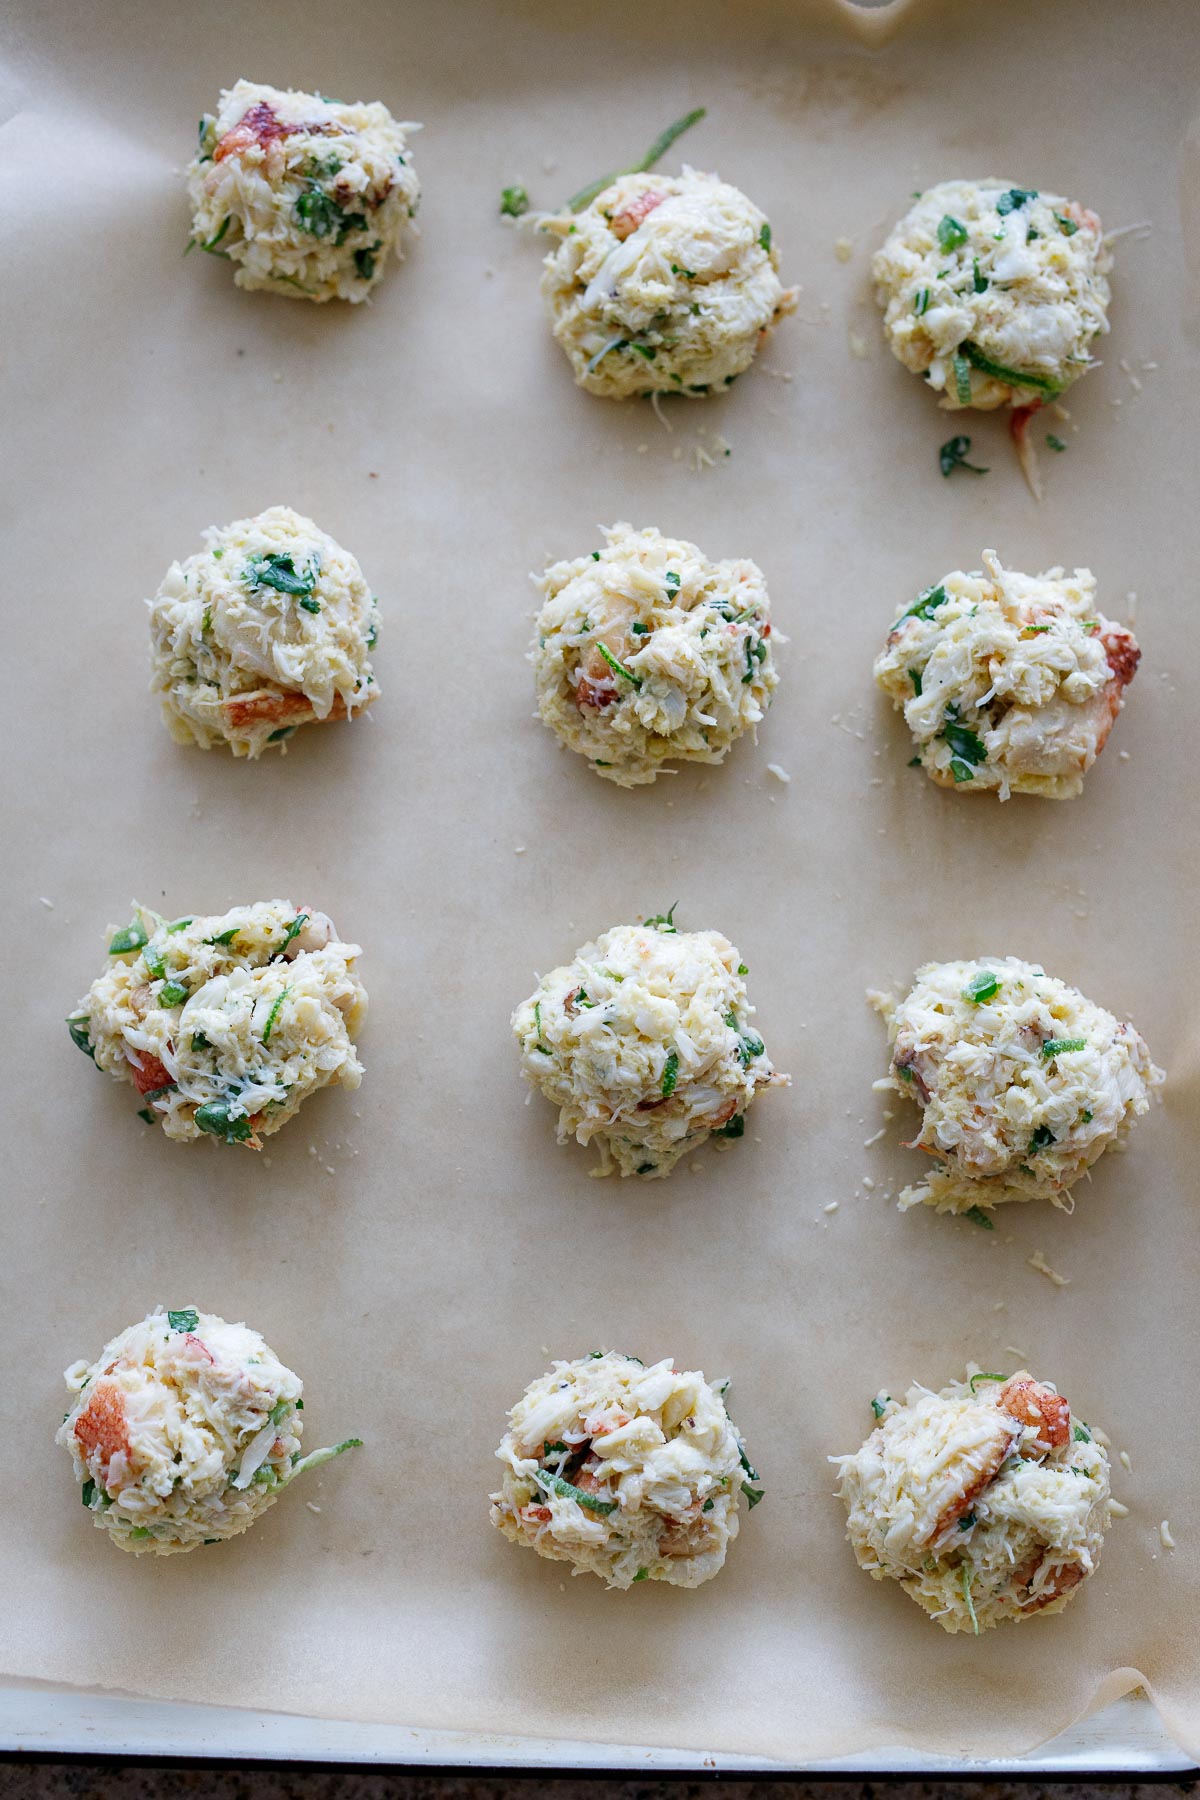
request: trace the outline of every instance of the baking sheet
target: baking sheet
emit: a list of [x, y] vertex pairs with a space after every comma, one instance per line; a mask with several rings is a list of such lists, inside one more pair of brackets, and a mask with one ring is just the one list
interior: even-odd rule
[[[830, 4], [693, 4], [686, 28], [624, 0], [591, 17], [542, 3], [264, 8], [37, 7], [20, 0], [4, 25], [1, 152], [7, 451], [9, 1072], [0, 1437], [10, 1522], [0, 1549], [0, 1672], [149, 1695], [365, 1720], [812, 1759], [896, 1744], [973, 1756], [1019, 1752], [1144, 1678], [1178, 1742], [1200, 1752], [1195, 1633], [1200, 1547], [1193, 1462], [1174, 1396], [1195, 1390], [1197, 1055], [1192, 994], [1195, 517], [1188, 401], [1200, 358], [1186, 289], [1181, 197], [1197, 28], [1187, 5], [1029, 4], [888, 10], [862, 35]], [[974, 1640], [945, 1638], [899, 1593], [856, 1570], [824, 1457], [862, 1440], [870, 1393], [1017, 1357], [1057, 1382], [1131, 1456], [1101, 1572], [1065, 1616]], [[1125, 1157], [1106, 1159], [1069, 1218], [1037, 1205], [1006, 1209], [994, 1233], [892, 1204], [912, 1165], [869, 1087], [887, 1059], [863, 989], [904, 980], [923, 959], [1010, 951], [1040, 961], [1142, 1028], [1171, 1082]], [[94, 1077], [61, 1026], [133, 895], [174, 915], [277, 894], [319, 903], [359, 943], [372, 1004], [358, 1095], [322, 1094], [260, 1159], [174, 1145], [139, 1125], [131, 1094]], [[952, 427], [881, 345], [865, 264], [910, 190], [965, 170], [1057, 187], [1150, 234], [1121, 240], [1105, 366], [1071, 393], [1069, 443], [1033, 504], [995, 418], [969, 424], [989, 476], [941, 481], [934, 453]], [[554, 199], [631, 154], [692, 104], [711, 113], [682, 148], [762, 203], [803, 306], [728, 398], [654, 415], [577, 392], [539, 314], [537, 242], [495, 221], [503, 181]], [[758, 746], [635, 794], [608, 790], [531, 720], [528, 569], [595, 544], [595, 526], [626, 516], [763, 564], [787, 647], [781, 689]], [[651, 1186], [590, 1180], [584, 1152], [554, 1147], [551, 1109], [524, 1099], [506, 1021], [533, 977], [600, 929], [678, 902], [682, 925], [723, 929], [743, 951], [763, 1037], [795, 1085], [762, 1101], [744, 1142]], [[507, 1545], [485, 1520], [504, 1410], [549, 1360], [607, 1344], [734, 1377], [731, 1406], [768, 1488], [718, 1580], [696, 1593], [613, 1594]], [[897, 602], [989, 545], [1020, 568], [1089, 563], [1114, 617], [1134, 589], [1144, 662], [1116, 736], [1076, 803], [994, 805], [932, 790], [870, 683], [870, 659]], [[122, 1558], [88, 1526], [54, 1436], [62, 1367], [161, 1300], [247, 1318], [305, 1379], [309, 1441], [368, 1440], [212, 1558]], [[203, 529], [286, 500], [354, 549], [383, 604], [378, 707], [354, 727], [300, 733], [286, 758], [249, 766], [173, 746], [147, 693], [145, 596]], [[422, 240], [368, 309], [316, 308], [238, 292], [220, 261], [180, 257], [188, 222], [178, 176], [199, 113], [240, 74], [384, 100], [421, 120]], [[1025, 1260], [1038, 1250], [1071, 1284], [1055, 1288]], [[732, 453], [697, 469], [718, 431]]]

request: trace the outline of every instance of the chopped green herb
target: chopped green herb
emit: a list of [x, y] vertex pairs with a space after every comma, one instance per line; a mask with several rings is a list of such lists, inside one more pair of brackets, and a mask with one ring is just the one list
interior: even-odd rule
[[951, 252], [966, 243], [969, 235], [966, 226], [952, 215], [945, 214], [937, 226], [937, 237], [939, 248], [945, 253]]
[[923, 766], [921, 758], [919, 754], [909, 759], [907, 766], [911, 768], [918, 768]]
[[635, 687], [640, 689], [642, 682], [640, 677], [632, 672], [626, 665], [613, 655], [606, 645], [602, 641], [598, 641], [597, 646], [601, 655], [613, 672], [627, 680]]
[[1071, 237], [1075, 235], [1079, 229], [1078, 223], [1071, 219], [1055, 212], [1054, 217], [1065, 235]]
[[743, 976], [749, 973], [748, 965], [740, 962], [737, 969], [738, 976]]
[[[586, 373], [592, 372], [600, 362], [612, 351], [624, 349], [628, 341], [622, 337], [615, 337], [607, 342], [602, 348], [593, 355], [586, 366]], [[600, 560], [599, 553], [593, 552], [595, 559]]]
[[160, 1087], [147, 1091], [143, 1097], [149, 1101], [153, 1101], [169, 1093], [177, 1090], [178, 1082], [171, 1081]]
[[960, 1517], [958, 1521], [958, 1526], [959, 1530], [965, 1532], [972, 1528], [977, 1521], [975, 1512], [968, 1512]]
[[983, 1381], [992, 1381], [1003, 1382], [1008, 1378], [1000, 1373], [978, 1372], [969, 1379], [968, 1384], [973, 1395], [976, 1390], [976, 1384]]
[[150, 943], [144, 950], [143, 958], [152, 976], [156, 978], [164, 978], [166, 971], [165, 951]]
[[673, 921], [673, 914], [679, 902], [675, 901], [666, 915], [660, 914], [643, 921], [646, 928], [658, 927], [666, 934], [676, 933], [676, 928]]
[[235, 926], [202, 941], [207, 945], [214, 946], [229, 946], [238, 934], [240, 927]]
[[971, 1619], [975, 1636], [979, 1634], [980, 1628], [976, 1615], [971, 1593], [972, 1569], [970, 1563], [964, 1562], [962, 1566], [962, 1587], [964, 1599]]
[[653, 143], [642, 159], [629, 167], [609, 174], [583, 188], [566, 202], [565, 210], [576, 213], [581, 211], [621, 174], [641, 173], [650, 170], [681, 135], [706, 116], [706, 109], [702, 107], [693, 110], [667, 127]]
[[680, 584], [680, 576], [678, 572], [671, 570], [667, 570], [665, 577], [665, 584], [669, 592], [673, 593], [678, 591]]
[[958, 468], [981, 474], [988, 472], [988, 466], [975, 465], [966, 460], [971, 448], [970, 436], [956, 435], [941, 445], [938, 452], [939, 466], [943, 477], [948, 477]]
[[198, 1312], [193, 1309], [183, 1309], [179, 1310], [168, 1310], [167, 1316], [169, 1325], [172, 1330], [183, 1332], [194, 1332], [198, 1325]]
[[96, 1482], [90, 1478], [84, 1481], [81, 1490], [81, 1497], [83, 1505], [87, 1508], [91, 1508], [96, 1492]]
[[649, 1572], [646, 1567], [639, 1568], [632, 1580], [633, 1584], [639, 1582], [648, 1578]]
[[908, 674], [913, 685], [914, 693], [916, 697], [920, 697], [922, 693], [922, 675], [920, 670], [915, 668], [909, 668]]
[[912, 617], [930, 619], [935, 611], [947, 602], [948, 598], [944, 586], [940, 585], [924, 591], [913, 604], [901, 615], [901, 619]]
[[1073, 1439], [1077, 1442], [1092, 1442], [1091, 1434], [1085, 1425], [1079, 1423], [1075, 1423], [1073, 1429]]
[[230, 1117], [230, 1100], [216, 1099], [199, 1107], [194, 1114], [194, 1122], [201, 1132], [220, 1137], [227, 1143], [244, 1142], [254, 1133], [249, 1117], [244, 1114]]
[[185, 256], [191, 248], [197, 246], [205, 252], [227, 258], [229, 253], [218, 248], [229, 228], [231, 221], [231, 216], [227, 216], [216, 234], [206, 242], [196, 239], [190, 239], [184, 251]]
[[135, 1527], [130, 1530], [128, 1534], [131, 1538], [138, 1539], [147, 1539], [151, 1537], [152, 1533], [150, 1529], [146, 1527]]
[[771, 248], [772, 236], [771, 227], [769, 223], [764, 222], [759, 235], [759, 245], [764, 251], [769, 252]]
[[1021, 208], [1029, 201], [1038, 198], [1038, 190], [1022, 190], [1018, 188], [1013, 188], [1004, 193], [997, 202], [996, 211], [1001, 216], [1005, 216], [1013, 211]]
[[183, 930], [193, 922], [192, 917], [185, 917], [169, 923], [166, 927], [167, 934], [174, 934]]
[[297, 571], [292, 553], [264, 553], [249, 557], [243, 571], [242, 580], [251, 590], [266, 587], [282, 593], [298, 596], [311, 596], [319, 571], [319, 564], [314, 557], [301, 569]]
[[185, 984], [176, 981], [164, 982], [158, 994], [158, 1004], [162, 1007], [170, 1007], [183, 1004], [188, 998], [189, 990]]
[[530, 203], [528, 193], [522, 185], [516, 184], [501, 189], [500, 206], [500, 215], [516, 218], [528, 211]]
[[931, 291], [927, 286], [916, 291], [914, 298], [914, 312], [917, 317], [924, 316], [930, 305]]
[[999, 990], [1001, 984], [999, 978], [990, 970], [980, 970], [973, 975], [963, 990], [963, 997], [978, 1005], [991, 999]]
[[288, 726], [280, 728], [268, 735], [267, 743], [273, 743], [280, 742], [290, 737], [296, 730], [296, 726]]
[[679, 1065], [679, 1056], [677, 1050], [672, 1048], [665, 1061], [661, 1082], [661, 1091], [664, 1097], [670, 1097], [674, 1091], [677, 1081]]
[[882, 1401], [877, 1397], [872, 1400], [870, 1404], [875, 1418], [878, 1419], [882, 1417], [887, 1405], [891, 1399], [891, 1395], [885, 1395]]
[[982, 1228], [992, 1232], [995, 1228], [994, 1222], [980, 1206], [974, 1205], [965, 1210], [964, 1216]]
[[262, 1042], [265, 1046], [269, 1044], [270, 1036], [283, 1003], [289, 992], [289, 988], [285, 985], [276, 997], [270, 1009], [263, 1032]]
[[323, 238], [336, 234], [343, 225], [344, 217], [342, 209], [338, 202], [315, 183], [311, 184], [298, 195], [293, 207], [293, 213], [296, 221], [303, 230], [316, 237]]
[[282, 957], [292, 942], [298, 935], [309, 918], [308, 913], [300, 913], [288, 925], [283, 941], [278, 950], [274, 952], [271, 961], [277, 960]]
[[573, 1501], [580, 1506], [603, 1516], [610, 1514], [617, 1508], [617, 1501], [602, 1501], [578, 1488], [559, 1476], [550, 1474], [540, 1469], [533, 1472], [533, 1481], [545, 1491]]
[[137, 1116], [146, 1123], [152, 1125], [156, 1123], [156, 1115], [151, 1109], [147, 1108], [139, 1109]]
[[[954, 719], [947, 718], [939, 735], [947, 742], [952, 753], [952, 772], [956, 780], [973, 780], [975, 766], [985, 763], [987, 759], [986, 747], [974, 732]], [[968, 772], [964, 775], [959, 775], [956, 763], [962, 763]]]
[[724, 1126], [715, 1128], [712, 1135], [734, 1140], [743, 1137], [745, 1132], [745, 1113], [735, 1113]]
[[1045, 441], [1050, 448], [1056, 452], [1064, 452], [1068, 447], [1067, 443], [1062, 439], [1053, 433], [1047, 433]]
[[212, 1048], [209, 1041], [203, 1032], [197, 1032], [192, 1035], [191, 1047], [194, 1052]]
[[1047, 1126], [1041, 1125], [1034, 1130], [1029, 1143], [1029, 1152], [1034, 1153], [1055, 1143], [1054, 1135]]
[[536, 1050], [545, 1055], [549, 1056], [553, 1054], [552, 1050], [542, 1041], [541, 1009], [539, 1001], [534, 1003], [534, 1014], [537, 1039], [535, 1046]]
[[353, 258], [357, 274], [361, 279], [369, 281], [374, 277], [376, 264], [376, 254], [381, 247], [381, 243], [377, 242], [369, 246], [356, 248], [353, 253]]
[[1092, 1110], [1084, 1109], [1080, 1115], [1082, 1123], [1088, 1123], [1092, 1122], [1093, 1116]]
[[973, 291], [978, 294], [987, 290], [989, 284], [987, 277], [983, 276], [980, 269], [979, 260], [976, 256], [973, 260]]
[[[983, 373], [1015, 387], [1030, 389], [1052, 398], [1060, 392], [1062, 385], [1045, 376], [1023, 372], [994, 361], [968, 339], [961, 346], [961, 355]], [[955, 355], [956, 377], [960, 355]]]
[[139, 918], [125, 928], [116, 932], [109, 944], [108, 955], [123, 955], [142, 949], [148, 941], [148, 935]]
[[543, 1458], [558, 1454], [571, 1455], [570, 1446], [561, 1441], [552, 1442], [544, 1441], [543, 1446]]
[[1087, 1040], [1083, 1038], [1073, 1039], [1049, 1039], [1042, 1045], [1040, 1054], [1043, 1061], [1047, 1061], [1060, 1054], [1079, 1051], [1087, 1048]]
[[84, 1013], [69, 1017], [66, 1021], [71, 1039], [75, 1046], [95, 1061], [95, 1053], [87, 1027], [90, 1015]]
[[657, 347], [631, 341], [627, 347], [641, 355], [647, 360], [655, 360], [657, 355]]
[[957, 400], [961, 406], [968, 406], [971, 401], [971, 390], [970, 367], [967, 357], [959, 352], [955, 352], [953, 359], [953, 367]]

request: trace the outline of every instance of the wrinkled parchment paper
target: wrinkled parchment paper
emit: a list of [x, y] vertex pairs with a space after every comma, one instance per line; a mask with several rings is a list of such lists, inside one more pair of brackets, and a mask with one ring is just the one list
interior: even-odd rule
[[[4, 28], [3, 183], [9, 1003], [3, 1328], [0, 1670], [29, 1678], [333, 1716], [807, 1757], [902, 1743], [979, 1755], [1024, 1749], [1144, 1678], [1178, 1741], [1200, 1754], [1200, 1521], [1188, 1400], [1197, 1388], [1195, 809], [1195, 318], [1186, 296], [1180, 178], [1195, 75], [1196, 15], [1187, 4], [965, 4], [873, 20], [869, 45], [833, 5], [693, 2], [685, 19], [623, 0], [595, 9], [459, 4], [43, 8], [18, 0]], [[969, 1358], [1050, 1376], [1131, 1458], [1101, 1572], [1065, 1617], [954, 1640], [854, 1566], [825, 1458], [866, 1435], [870, 1394], [949, 1379]], [[101, 965], [104, 929], [137, 897], [174, 915], [279, 895], [321, 906], [360, 944], [371, 1003], [360, 1093], [320, 1095], [263, 1156], [166, 1142], [73, 1050], [61, 1021]], [[1040, 961], [1139, 1026], [1171, 1076], [1164, 1101], [1082, 1192], [1073, 1218], [1036, 1204], [1004, 1210], [994, 1232], [893, 1205], [916, 1163], [870, 1089], [887, 1058], [864, 989], [904, 981], [924, 959], [1011, 952]], [[652, 412], [577, 392], [540, 316], [537, 240], [497, 221], [498, 188], [518, 178], [547, 203], [632, 156], [693, 104], [711, 112], [677, 152], [745, 187], [766, 210], [802, 307], [727, 399]], [[596, 545], [596, 524], [627, 516], [763, 564], [786, 647], [780, 694], [757, 747], [637, 793], [607, 789], [531, 719], [528, 570]], [[759, 1029], [794, 1086], [761, 1101], [744, 1142], [662, 1183], [592, 1182], [585, 1152], [556, 1148], [546, 1103], [525, 1106], [507, 1016], [543, 969], [598, 931], [678, 902], [682, 925], [724, 929], [748, 961]], [[1021, 484], [1001, 418], [947, 419], [882, 347], [867, 258], [913, 190], [963, 172], [1058, 189], [1145, 233], [1121, 238], [1105, 366], [1073, 391], [1040, 508]], [[605, 1345], [733, 1376], [731, 1403], [768, 1493], [713, 1585], [615, 1595], [506, 1544], [486, 1521], [505, 1409], [549, 1360]], [[88, 1524], [55, 1432], [62, 1368], [161, 1301], [249, 1319], [305, 1378], [309, 1444], [361, 1433], [367, 1446], [298, 1487], [236, 1544], [168, 1561], [122, 1557]], [[996, 802], [933, 790], [870, 680], [870, 661], [897, 604], [990, 546], [1019, 568], [1090, 564], [1114, 617], [1134, 590], [1144, 662], [1114, 740], [1076, 803]], [[148, 696], [145, 597], [201, 530], [282, 501], [309, 513], [357, 554], [382, 601], [381, 704], [361, 723], [300, 732], [287, 756], [249, 766], [172, 745]], [[315, 307], [235, 290], [225, 263], [182, 251], [189, 221], [179, 178], [199, 116], [238, 75], [385, 101], [421, 121], [422, 238], [367, 308]], [[966, 427], [989, 475], [940, 478], [937, 444]], [[1038, 1251], [1070, 1284], [1059, 1289], [1027, 1262]]]

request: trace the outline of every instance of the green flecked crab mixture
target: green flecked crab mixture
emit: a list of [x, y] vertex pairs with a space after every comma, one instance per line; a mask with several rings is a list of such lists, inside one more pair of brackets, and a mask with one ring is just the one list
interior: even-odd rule
[[309, 519], [281, 505], [204, 533], [205, 549], [170, 567], [150, 606], [152, 691], [159, 695], [164, 720], [174, 740], [208, 749], [224, 743], [237, 756], [256, 758], [268, 747], [282, 747], [300, 724], [353, 718], [378, 697], [370, 658], [378, 637], [377, 606], [356, 559]]
[[763, 1042], [749, 1024], [755, 1009], [748, 1003], [740, 954], [719, 931], [680, 932], [667, 914], [637, 926], [618, 926], [580, 949], [572, 961], [549, 972], [512, 1018], [526, 1079], [559, 1108], [558, 1140], [596, 1146], [601, 1160], [593, 1173], [666, 1177], [680, 1158], [715, 1136], [728, 1140], [744, 1135], [746, 1114], [760, 1090], [789, 1080], [774, 1070]]
[[1056, 397], [1092, 365], [1092, 342], [1108, 330], [1110, 252], [1098, 216], [1075, 202], [994, 179], [948, 181], [921, 193], [873, 258], [872, 270], [887, 339], [896, 357], [937, 391], [943, 408], [1034, 408]]
[[357, 1438], [301, 1455], [303, 1384], [275, 1355], [256, 1330], [194, 1309], [158, 1309], [108, 1342], [95, 1362], [78, 1361], [64, 1372], [72, 1404], [55, 1438], [70, 1454], [86, 1510], [117, 1547], [136, 1553], [166, 1555], [229, 1539], [248, 1529], [295, 1477], [362, 1443]]
[[1028, 793], [1061, 800], [1077, 796], [1124, 703], [1124, 692], [1137, 670], [1141, 653], [1133, 633], [1102, 615], [1095, 605], [1096, 580], [1086, 568], [1067, 576], [1059, 566], [1034, 577], [1003, 568], [994, 552], [985, 550], [983, 571], [949, 573], [899, 615], [874, 666], [875, 681], [903, 714], [917, 747], [919, 763], [935, 783], [969, 792]]
[[619, 176], [579, 212], [545, 216], [539, 223], [561, 241], [545, 260], [542, 291], [553, 334], [570, 361], [578, 383], [592, 393], [613, 398], [672, 392], [698, 397], [727, 388], [751, 363], [773, 324], [796, 306], [796, 289], [784, 289], [778, 277], [778, 257], [767, 217], [738, 189], [685, 165], [678, 178], [647, 172]]
[[669, 761], [720, 763], [738, 737], [761, 722], [778, 682], [773, 659], [768, 595], [761, 570], [747, 559], [711, 563], [694, 544], [620, 522], [605, 532], [605, 550], [550, 566], [538, 584], [544, 596], [531, 653], [541, 718], [567, 747], [586, 757], [598, 774], [626, 788], [654, 781]]
[[887, 1023], [891, 1053], [890, 1073], [875, 1087], [900, 1093], [922, 1108], [921, 1130], [909, 1145], [937, 1159], [939, 1166], [899, 1197], [902, 1210], [922, 1202], [944, 1212], [973, 1212], [1005, 1202], [1044, 1198], [1066, 1211], [1073, 1211], [1072, 1187], [1110, 1146], [1121, 1144], [1164, 1079], [1137, 1030], [1038, 967], [1013, 957], [990, 957], [972, 961], [927, 964], [917, 971], [911, 991], [901, 999], [880, 993], [869, 996]]
[[745, 1493], [751, 1510], [764, 1495], [724, 1404], [728, 1382], [709, 1383], [700, 1371], [679, 1372], [668, 1358], [646, 1368], [639, 1359], [614, 1352], [595, 1352], [574, 1361], [560, 1361], [530, 1386], [510, 1414], [509, 1427], [495, 1455], [505, 1464], [500, 1492], [491, 1496], [491, 1522], [510, 1540], [550, 1559], [571, 1563], [573, 1574], [596, 1573], [612, 1588], [625, 1589], [645, 1579], [693, 1589], [718, 1573], [739, 1527], [739, 1497]]
[[108, 964], [68, 1022], [71, 1038], [101, 1069], [132, 1085], [143, 1099], [141, 1117], [178, 1141], [206, 1137], [255, 1149], [294, 1116], [308, 1096], [331, 1083], [357, 1089], [363, 1072], [353, 1044], [366, 1016], [367, 996], [355, 973], [361, 947], [341, 942], [325, 914], [280, 900], [234, 908], [219, 915], [168, 920], [139, 905], [129, 926], [109, 932]]
[[947, 1632], [979, 1632], [1002, 1622], [1063, 1610], [1096, 1568], [1110, 1519], [1109, 1461], [1096, 1432], [1073, 1415], [1066, 1397], [1022, 1370], [1008, 1378], [968, 1367], [968, 1378], [935, 1392], [914, 1385], [901, 1403], [882, 1393], [871, 1404], [879, 1423], [857, 1454], [829, 1458], [840, 1470], [839, 1491], [848, 1511], [848, 1537], [859, 1565], [876, 1580], [893, 1579]]
[[317, 94], [285, 90], [241, 80], [220, 95], [217, 114], [201, 117], [197, 150], [185, 173], [193, 212], [191, 245], [234, 262], [236, 285], [319, 302], [335, 299], [363, 302], [381, 278], [390, 252], [403, 257], [403, 235], [412, 228], [421, 193], [406, 139], [419, 126], [397, 122], [382, 103], [342, 103]]

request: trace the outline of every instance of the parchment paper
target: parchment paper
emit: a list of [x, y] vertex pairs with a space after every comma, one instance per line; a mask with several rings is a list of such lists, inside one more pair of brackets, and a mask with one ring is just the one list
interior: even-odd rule
[[[1195, 320], [1185, 294], [1180, 175], [1196, 70], [1196, 12], [1186, 4], [960, 4], [872, 20], [868, 46], [834, 5], [457, 4], [44, 8], [18, 0], [5, 27], [3, 178], [8, 1002], [0, 1670], [26, 1677], [333, 1716], [809, 1757], [902, 1743], [979, 1755], [1027, 1749], [1097, 1702], [1145, 1679], [1178, 1741], [1200, 1754], [1196, 1460], [1196, 1031]], [[871, 1393], [949, 1379], [969, 1357], [1051, 1376], [1132, 1460], [1100, 1573], [1065, 1617], [953, 1640], [854, 1566], [825, 1457], [862, 1441]], [[61, 1021], [102, 963], [102, 931], [137, 897], [176, 915], [279, 894], [319, 904], [358, 942], [371, 1001], [359, 1095], [320, 1095], [261, 1157], [166, 1142], [73, 1050]], [[862, 994], [936, 958], [1009, 951], [1040, 961], [1142, 1028], [1171, 1083], [1124, 1156], [1105, 1160], [1069, 1218], [1039, 1204], [1006, 1209], [995, 1232], [893, 1205], [915, 1164], [899, 1115], [877, 1143], [885, 1039]], [[498, 188], [517, 178], [548, 202], [638, 153], [664, 122], [703, 102], [711, 115], [679, 151], [746, 188], [768, 213], [803, 307], [726, 400], [652, 412], [577, 392], [540, 316], [537, 240], [499, 225]], [[531, 718], [528, 570], [596, 544], [595, 525], [623, 516], [761, 561], [790, 647], [760, 745], [638, 793], [607, 789]], [[554, 1146], [551, 1109], [524, 1100], [507, 1019], [534, 976], [600, 929], [678, 903], [684, 926], [723, 928], [748, 961], [761, 1032], [794, 1086], [761, 1102], [744, 1143], [652, 1186], [589, 1180], [587, 1154]], [[948, 420], [882, 347], [866, 259], [913, 190], [958, 173], [997, 174], [1082, 197], [1112, 225], [1153, 224], [1120, 242], [1105, 367], [1074, 390], [1040, 508], [1022, 486], [1001, 419]], [[711, 1586], [616, 1595], [508, 1545], [486, 1523], [504, 1411], [549, 1360], [608, 1344], [722, 1375], [768, 1494]], [[1135, 589], [1144, 663], [1113, 741], [1076, 803], [996, 802], [934, 791], [871, 682], [870, 663], [895, 604], [990, 546], [1019, 568], [1090, 564], [1113, 616]], [[60, 1449], [61, 1368], [161, 1301], [249, 1319], [305, 1378], [308, 1442], [367, 1439], [231, 1546], [169, 1561], [119, 1556], [87, 1522]], [[357, 553], [383, 605], [378, 708], [361, 724], [300, 732], [286, 757], [251, 766], [173, 746], [148, 695], [145, 597], [203, 529], [282, 501], [309, 513]], [[179, 179], [199, 114], [239, 75], [383, 100], [421, 120], [422, 239], [367, 309], [321, 308], [236, 291], [224, 263], [181, 255], [189, 221]], [[965, 427], [990, 474], [941, 480], [935, 448]], [[710, 470], [692, 468], [701, 428], [730, 444]], [[1071, 1281], [1060, 1290], [1026, 1264], [1036, 1251]]]

